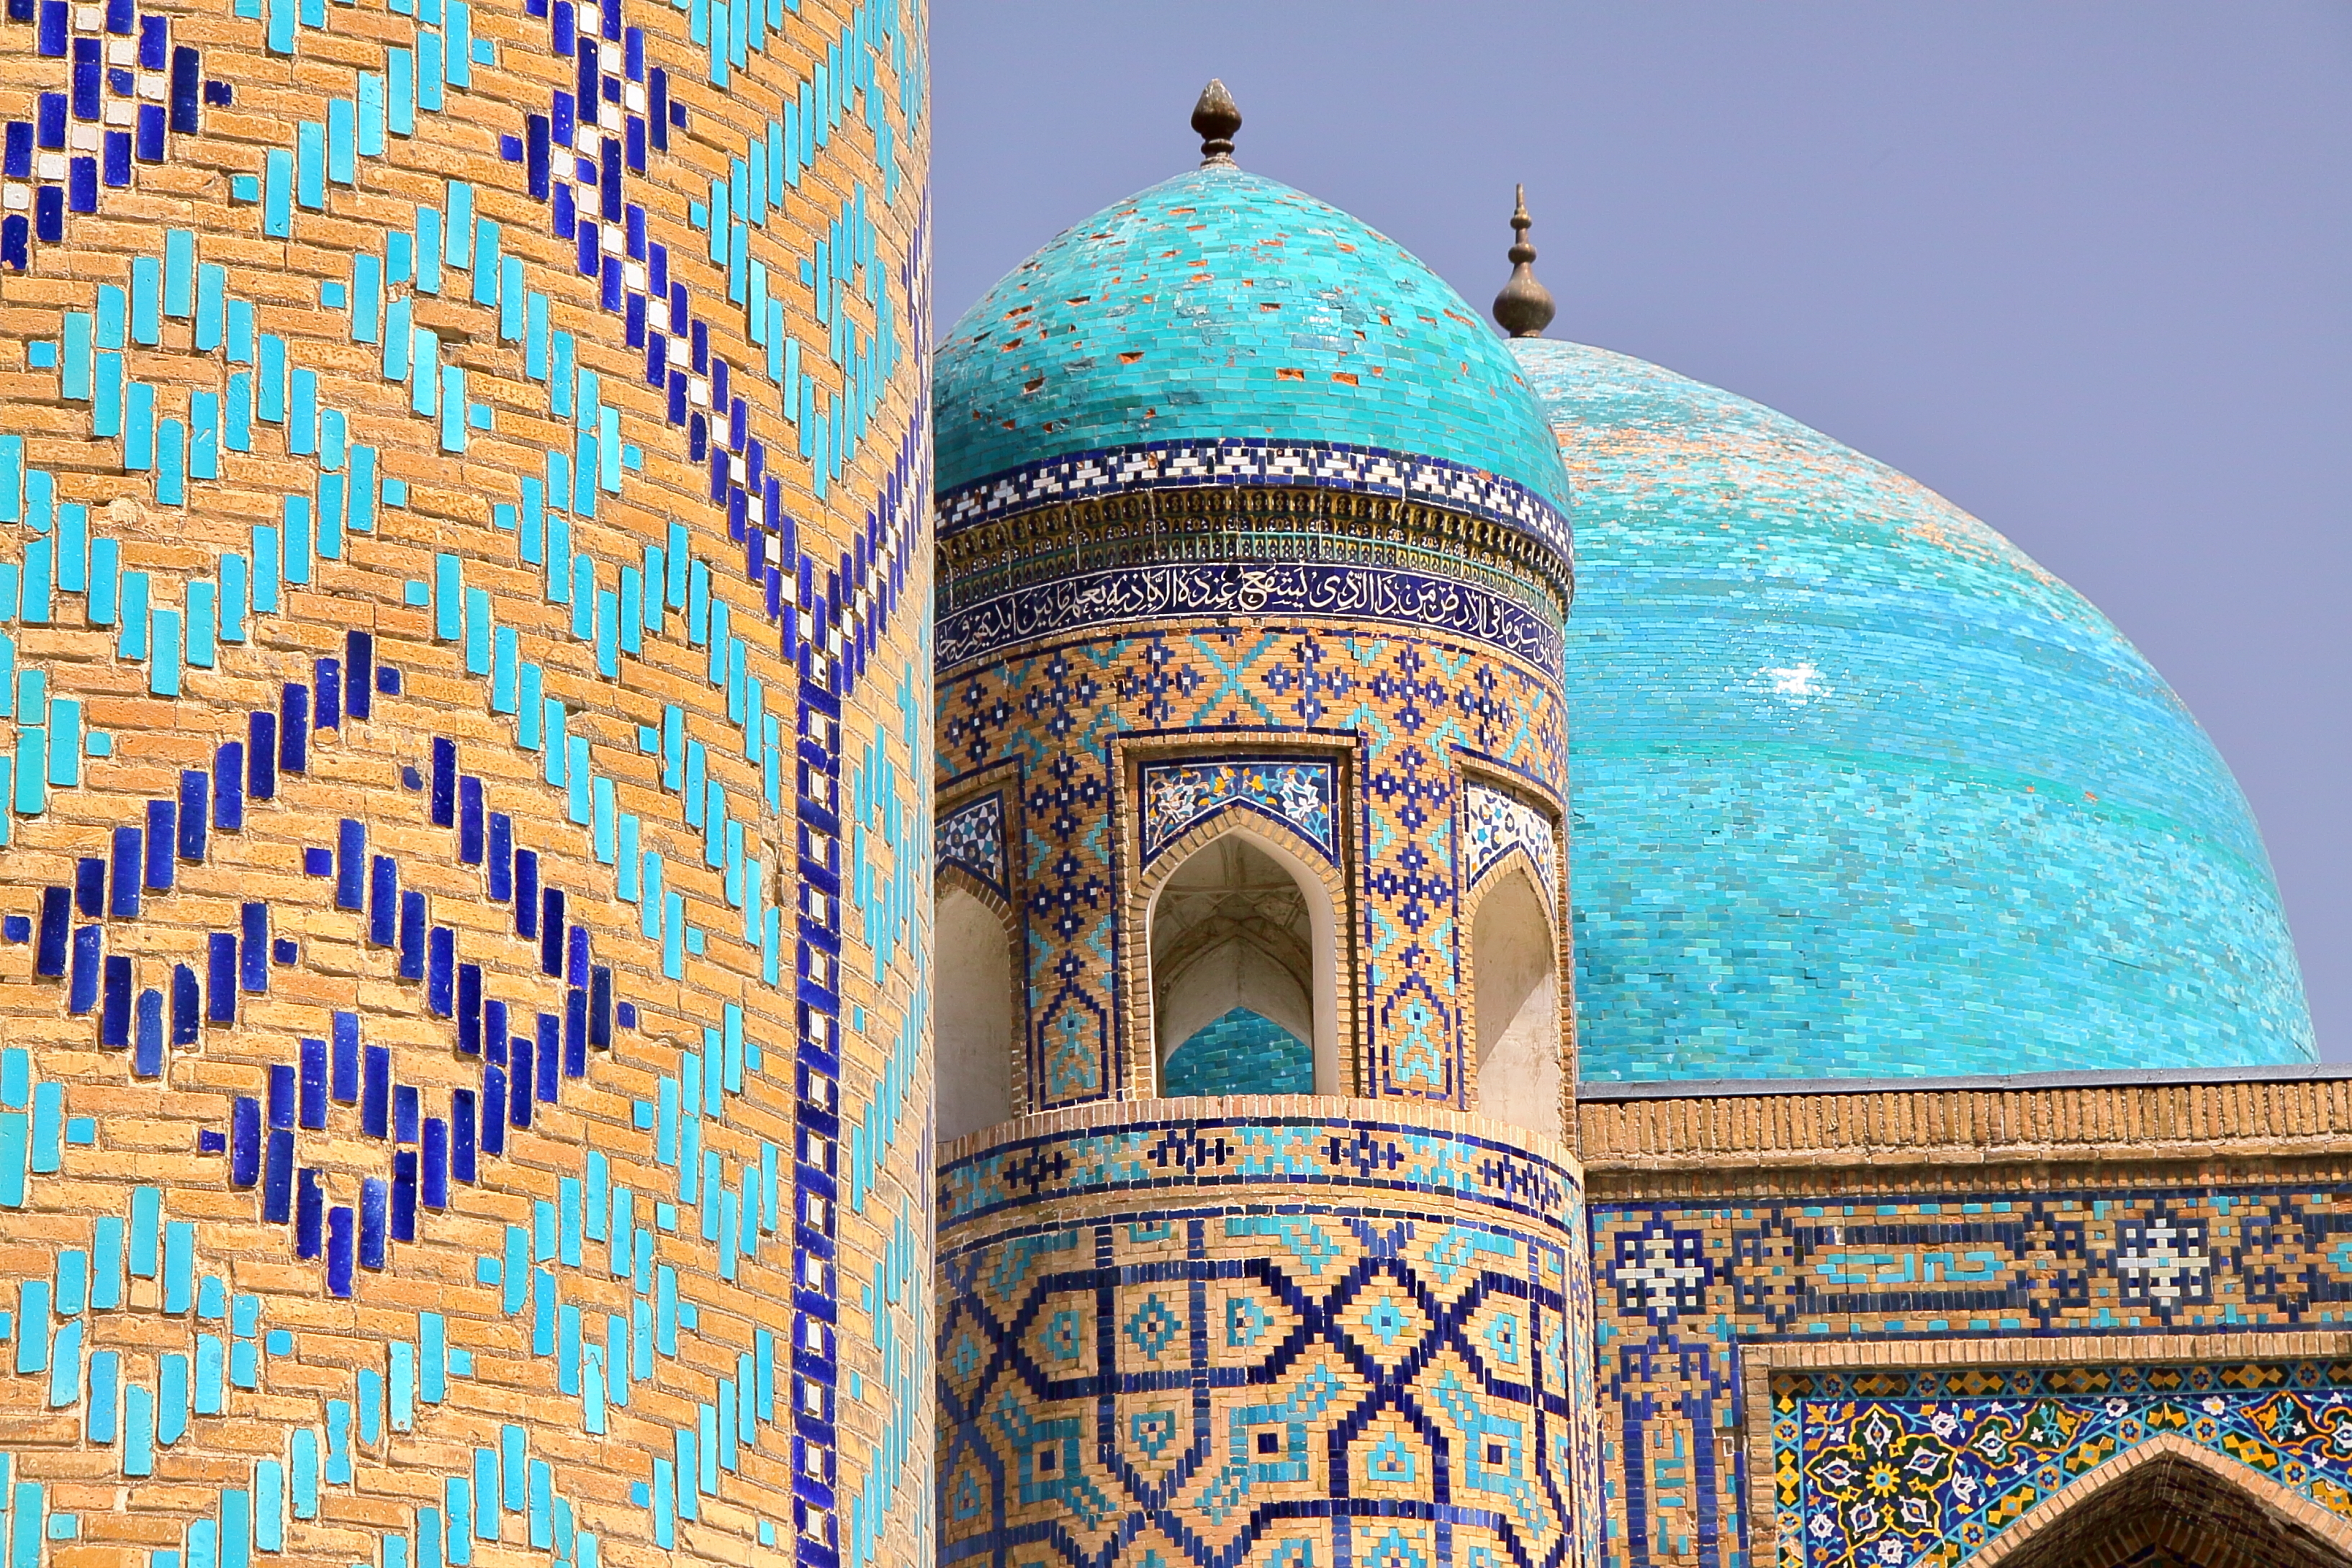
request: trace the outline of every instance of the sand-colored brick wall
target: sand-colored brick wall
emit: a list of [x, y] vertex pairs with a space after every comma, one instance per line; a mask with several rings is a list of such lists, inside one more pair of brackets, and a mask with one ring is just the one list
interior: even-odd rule
[[275, 1559], [414, 1568], [551, 1559], [577, 1568], [694, 1555], [905, 1565], [929, 1559], [929, 939], [927, 16], [916, 0], [205, 0], [195, 7], [33, 3], [0, 27], [0, 1536], [10, 1564], [243, 1568]]

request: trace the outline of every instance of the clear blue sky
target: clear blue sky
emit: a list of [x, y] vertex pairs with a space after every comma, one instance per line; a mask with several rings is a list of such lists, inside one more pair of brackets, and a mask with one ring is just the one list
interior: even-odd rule
[[1562, 306], [1550, 332], [1631, 353], [1762, 401], [1902, 468], [1994, 525], [2102, 606], [2172, 683], [2211, 734], [2254, 804], [2285, 896], [2326, 1058], [2352, 1056], [2352, 4], [2090, 2], [1565, 4], [933, 0], [935, 293], [940, 327], [1058, 229], [1197, 159], [1186, 118], [1202, 82], [1222, 76], [1244, 109], [1239, 160], [1339, 205], [1398, 239], [1481, 304], [1503, 280], [1512, 183], [1527, 183], [1543, 276]]

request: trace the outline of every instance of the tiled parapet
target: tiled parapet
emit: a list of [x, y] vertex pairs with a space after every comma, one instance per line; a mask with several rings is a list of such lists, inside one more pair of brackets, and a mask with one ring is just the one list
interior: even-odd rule
[[1598, 1563], [1598, 1480], [1580, 1172], [1554, 1141], [1433, 1108], [1306, 1098], [1136, 1102], [1028, 1117], [942, 1149], [939, 1194], [940, 1561], [971, 1563], [1003, 1554], [1058, 1563]]
[[[924, 1207], [927, 703], [929, 423], [918, 370], [925, 314], [923, 16], [919, 7], [235, 5], [169, 16], [168, 44], [201, 53], [202, 113], [51, 230], [0, 227], [0, 584], [8, 775], [0, 845], [1, 1462], [10, 1559], [221, 1568], [281, 1554], [421, 1568], [519, 1552], [577, 1565], [683, 1549], [839, 1564], [927, 1555]], [[0, 23], [0, 116], [37, 113], [91, 43], [145, 37], [132, 8], [65, 6]], [[549, 165], [560, 93], [573, 97], [567, 236]], [[597, 170], [593, 258], [582, 244], [583, 159]], [[583, 86], [616, 122], [578, 123]]]

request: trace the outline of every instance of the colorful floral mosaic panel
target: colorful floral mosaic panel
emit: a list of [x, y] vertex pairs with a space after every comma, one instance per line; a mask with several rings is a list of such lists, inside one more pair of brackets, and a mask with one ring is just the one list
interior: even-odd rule
[[[1642, 1205], [1596, 1206], [1592, 1226], [1600, 1385], [1613, 1460], [1606, 1561], [1622, 1568], [1734, 1568], [1766, 1561], [1784, 1521], [1748, 1516], [1741, 1366], [1748, 1346], [1876, 1342], [1901, 1355], [1949, 1358], [1967, 1340], [2141, 1337], [2188, 1332], [2281, 1333], [2352, 1324], [2352, 1205], [2328, 1188], [2239, 1187], [2221, 1189], [2073, 1189], [2022, 1195], [1961, 1191], [1936, 1199], [1855, 1194], [1852, 1202], [1722, 1207]], [[1910, 1542], [1919, 1531], [1883, 1503], [1880, 1532], [1856, 1531], [1857, 1513], [1843, 1515], [1834, 1563], [1874, 1563], [1881, 1541]], [[1958, 1512], [1936, 1515], [1931, 1540], [1965, 1523]], [[2069, 1374], [2115, 1379], [2119, 1369], [2091, 1367]], [[1850, 1385], [1844, 1398], [1885, 1392]]]
[[1006, 847], [1004, 838], [1004, 807], [1003, 793], [992, 792], [959, 806], [938, 819], [935, 830], [935, 858], [938, 868], [958, 867], [1002, 894], [1006, 890]]
[[1774, 1463], [1783, 1561], [1811, 1568], [1878, 1568], [1890, 1563], [1940, 1568], [1959, 1563], [2076, 1479], [2149, 1440], [2170, 1433], [2239, 1464], [2333, 1512], [2352, 1520], [2352, 1362], [2105, 1366], [2064, 1369], [1780, 1373], [1772, 1379]]
[[1549, 816], [1511, 794], [1473, 783], [1465, 789], [1465, 840], [1466, 879], [1474, 886], [1516, 851], [1524, 855], [1546, 900], [1556, 898], [1559, 873], [1557, 833]]
[[1148, 867], [1169, 843], [1192, 827], [1232, 805], [1246, 806], [1286, 826], [1336, 860], [1339, 852], [1335, 818], [1336, 769], [1330, 763], [1277, 759], [1236, 759], [1148, 764], [1140, 770], [1142, 860]]

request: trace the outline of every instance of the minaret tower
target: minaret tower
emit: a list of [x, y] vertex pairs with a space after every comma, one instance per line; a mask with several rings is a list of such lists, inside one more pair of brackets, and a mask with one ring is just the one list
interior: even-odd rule
[[[1561, 629], [1572, 591], [1567, 486], [1552, 437], [1503, 342], [1427, 268], [1359, 221], [1236, 163], [1237, 106], [1212, 81], [1193, 112], [1202, 163], [1074, 226], [1018, 267], [948, 333], [936, 362], [940, 1559], [984, 1563], [1529, 1565], [1598, 1561], [1582, 1176], [1561, 1135], [1573, 1050], [1567, 995]], [[1535, 289], [1522, 237], [1509, 297]]]

